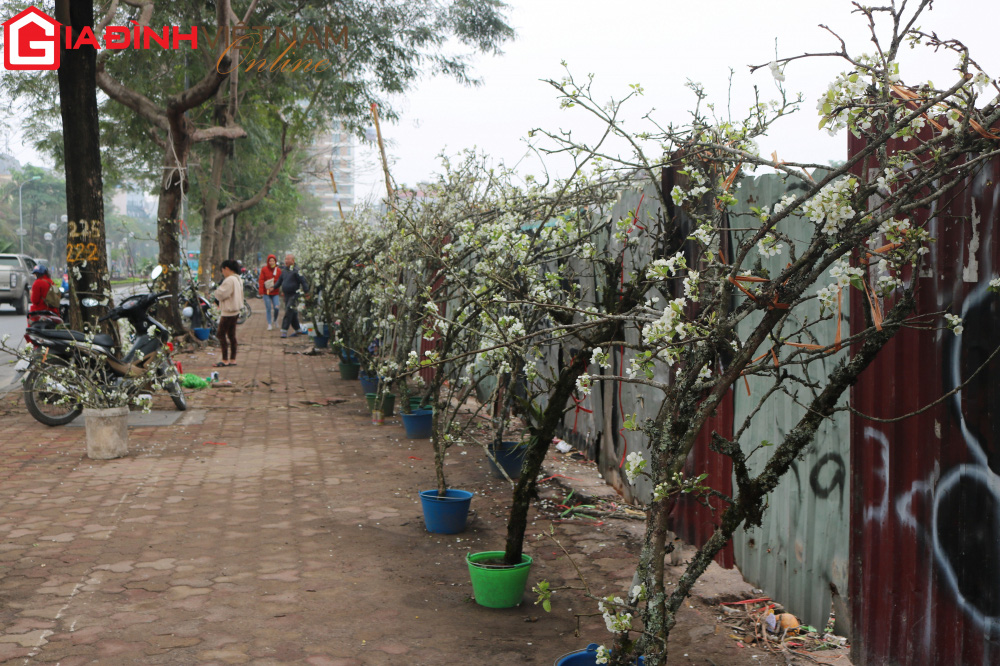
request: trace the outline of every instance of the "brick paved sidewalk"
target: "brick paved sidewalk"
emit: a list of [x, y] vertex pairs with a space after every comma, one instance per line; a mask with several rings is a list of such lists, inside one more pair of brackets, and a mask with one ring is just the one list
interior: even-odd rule
[[[572, 590], [557, 593], [551, 615], [532, 605], [530, 586], [541, 579], [577, 585], [572, 565], [553, 543], [535, 538], [551, 523], [531, 524], [527, 552], [536, 558], [524, 604], [512, 610], [489, 610], [474, 604], [464, 557], [468, 551], [502, 549], [508, 486], [489, 477], [480, 451], [455, 449], [448, 461], [453, 486], [474, 490], [478, 517], [466, 533], [448, 537], [425, 532], [417, 492], [435, 485], [429, 440], [408, 441], [397, 419], [372, 427], [358, 383], [340, 380], [332, 355], [308, 356], [309, 338], [279, 339], [277, 331], [266, 333], [261, 301], [253, 301], [256, 314], [237, 331], [241, 344], [237, 367], [218, 370], [234, 386], [189, 393], [190, 411], [174, 426], [130, 428], [130, 456], [114, 461], [87, 460], [83, 427], [48, 428], [35, 422], [18, 403], [0, 408], [0, 662], [23, 664], [310, 664], [314, 665], [445, 664], [550, 664], [563, 653], [609, 639], [600, 617], [584, 618], [582, 637], [574, 638], [575, 612], [594, 613], [594, 604]], [[635, 564], [616, 526], [562, 525], [557, 530], [597, 594], [622, 594]], [[185, 370], [206, 376], [219, 358], [217, 347], [179, 356]], [[169, 398], [157, 397], [156, 409], [171, 409]], [[747, 662], [723, 660], [714, 652], [715, 664]], [[326, 406], [328, 398], [347, 400]]]

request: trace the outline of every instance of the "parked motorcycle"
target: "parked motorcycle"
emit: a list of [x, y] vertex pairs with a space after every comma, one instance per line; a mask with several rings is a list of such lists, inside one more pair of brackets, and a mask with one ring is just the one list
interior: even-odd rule
[[242, 273], [242, 278], [244, 289], [244, 295], [246, 299], [256, 298], [260, 298], [259, 289], [258, 276], [251, 270], [245, 268]]
[[[37, 421], [50, 426], [65, 425], [77, 417], [83, 409], [75, 398], [79, 389], [73, 386], [72, 376], [73, 368], [95, 373], [109, 389], [123, 385], [136, 394], [149, 391], [154, 383], [164, 386], [179, 411], [187, 410], [187, 404], [176, 368], [168, 355], [172, 348], [169, 330], [148, 313], [158, 301], [171, 297], [168, 291], [130, 296], [102, 317], [101, 321], [126, 319], [136, 333], [129, 350], [120, 359], [113, 354], [114, 339], [108, 334], [88, 334], [56, 325], [55, 317], [39, 320], [27, 328], [26, 335], [39, 352], [32, 358], [22, 381], [26, 408]], [[66, 373], [53, 373], [47, 364], [68, 368]], [[92, 307], [98, 304], [91, 299], [84, 299], [84, 305]], [[153, 272], [154, 280], [162, 270], [158, 265]]]
[[181, 296], [180, 300], [182, 323], [186, 329], [199, 328], [208, 328], [211, 335], [215, 335], [218, 325], [216, 313], [208, 299], [203, 295], [192, 289]]

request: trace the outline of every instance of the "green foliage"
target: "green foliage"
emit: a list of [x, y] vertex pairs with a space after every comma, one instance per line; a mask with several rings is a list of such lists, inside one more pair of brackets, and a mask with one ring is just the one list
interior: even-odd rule
[[551, 612], [551, 593], [549, 581], [543, 580], [537, 583], [531, 590], [539, 595], [534, 604], [537, 605], [541, 604], [543, 608], [547, 612]]

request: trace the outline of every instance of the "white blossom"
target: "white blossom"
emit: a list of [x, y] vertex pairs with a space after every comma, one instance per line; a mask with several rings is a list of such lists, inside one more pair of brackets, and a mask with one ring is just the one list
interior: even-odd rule
[[624, 467], [624, 471], [629, 483], [634, 483], [637, 476], [645, 469], [647, 462], [640, 452], [632, 451], [626, 458]]
[[772, 61], [768, 66], [774, 79], [778, 82], [782, 82], [786, 79], [783, 73], [782, 73], [780, 65], [776, 62]]
[[951, 314], [944, 314], [947, 323], [947, 327], [953, 331], [956, 336], [958, 336], [962, 334], [964, 330], [963, 321], [960, 316]]

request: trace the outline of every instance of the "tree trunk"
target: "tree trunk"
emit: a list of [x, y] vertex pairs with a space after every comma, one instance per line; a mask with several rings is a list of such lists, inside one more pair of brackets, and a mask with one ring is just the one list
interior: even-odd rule
[[231, 258], [232, 240], [235, 221], [235, 215], [229, 214], [222, 221], [219, 237], [219, 246], [217, 252], [217, 260], [216, 265], [220, 264], [222, 260]]
[[[213, 141], [212, 164], [210, 180], [203, 210], [203, 223], [201, 239], [199, 271], [199, 281], [207, 288], [213, 277], [213, 269], [215, 265], [213, 258], [217, 234], [216, 229], [218, 225], [216, 218], [218, 207], [222, 176], [228, 148], [226, 140], [218, 139]], [[216, 103], [218, 105], [218, 97]]]
[[582, 350], [576, 354], [572, 362], [561, 371], [542, 417], [541, 422], [529, 427], [532, 433], [532, 437], [528, 445], [521, 474], [514, 490], [508, 521], [507, 539], [504, 560], [505, 564], [512, 565], [520, 563], [523, 550], [524, 535], [527, 527], [527, 517], [537, 484], [537, 477], [551, 444], [555, 432], [565, 413], [565, 407], [576, 385], [576, 380], [586, 369], [590, 358], [588, 350]]
[[[79, 330], [84, 322], [97, 326], [99, 317], [105, 313], [111, 303], [111, 292], [108, 274], [103, 205], [103, 185], [96, 85], [96, 51], [91, 45], [76, 49], [63, 50], [58, 75], [63, 132], [67, 213], [71, 237], [67, 239], [67, 262], [70, 286], [71, 326]], [[56, 7], [57, 20], [72, 27], [73, 36], [77, 35], [85, 28], [94, 28], [94, 5], [89, 1], [58, 0]], [[94, 307], [83, 307], [79, 299], [86, 296], [93, 297], [102, 304]], [[109, 323], [104, 323], [103, 330], [117, 336]]]
[[169, 300], [164, 323], [176, 333], [180, 333], [183, 329], [180, 316], [177, 295], [180, 290], [179, 270], [180, 266], [179, 217], [182, 198], [187, 187], [186, 171], [187, 161], [191, 143], [188, 122], [182, 114], [170, 113], [171, 140], [164, 157], [164, 167], [160, 190], [157, 217], [157, 239], [159, 246], [159, 263], [167, 269], [164, 276], [166, 289], [174, 296]]
[[438, 495], [442, 497], [446, 495], [447, 485], [444, 470], [445, 457], [447, 446], [443, 433], [439, 432], [442, 420], [441, 415], [442, 414], [441, 405], [437, 405], [432, 416], [432, 433], [435, 458], [435, 466], [436, 480]]

